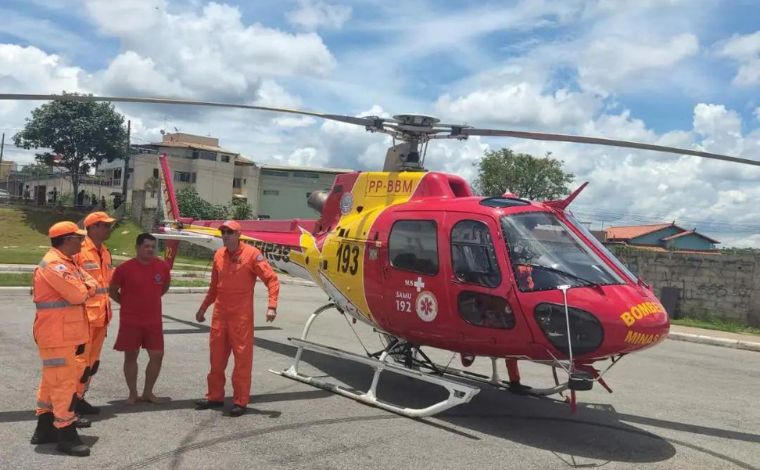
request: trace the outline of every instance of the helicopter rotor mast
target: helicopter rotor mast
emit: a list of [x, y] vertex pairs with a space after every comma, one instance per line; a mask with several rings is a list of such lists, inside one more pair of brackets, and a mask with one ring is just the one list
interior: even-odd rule
[[546, 141], [578, 143], [637, 149], [692, 156], [760, 167], [760, 161], [690, 149], [627, 141], [596, 137], [495, 129], [476, 128], [464, 125], [448, 124], [441, 124], [438, 119], [430, 116], [413, 114], [396, 115], [392, 118], [385, 118], [377, 116], [367, 116], [361, 117], [313, 112], [293, 109], [254, 105], [160, 98], [122, 97], [85, 95], [72, 94], [0, 94], [0, 100], [63, 101], [138, 103], [198, 106], [245, 109], [293, 114], [320, 118], [364, 127], [367, 131], [388, 134], [402, 143], [393, 146], [388, 149], [384, 171], [421, 170], [424, 145], [434, 139], [449, 139], [464, 140], [471, 136], [507, 137]]

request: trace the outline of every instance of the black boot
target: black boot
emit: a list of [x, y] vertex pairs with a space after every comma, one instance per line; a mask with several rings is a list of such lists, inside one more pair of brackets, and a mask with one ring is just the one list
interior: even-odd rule
[[57, 442], [57, 429], [53, 426], [54, 419], [54, 415], [48, 412], [38, 416], [38, 422], [35, 430], [30, 442], [34, 445]]
[[76, 430], [76, 428], [72, 423], [71, 425], [58, 429], [58, 439], [57, 450], [72, 456], [90, 456], [90, 448], [82, 442]]
[[91, 425], [91, 420], [87, 418], [77, 415], [77, 420], [74, 424], [76, 428], [89, 428]]
[[77, 402], [75, 412], [79, 415], [96, 415], [100, 413], [100, 409], [89, 404], [86, 400], [82, 398]]

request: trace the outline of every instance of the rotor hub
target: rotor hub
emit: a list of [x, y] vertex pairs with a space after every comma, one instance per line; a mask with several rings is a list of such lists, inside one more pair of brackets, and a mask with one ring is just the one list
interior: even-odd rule
[[393, 118], [401, 124], [406, 125], [426, 127], [431, 127], [440, 122], [440, 120], [434, 117], [425, 115], [415, 114], [402, 114], [398, 115], [394, 115]]

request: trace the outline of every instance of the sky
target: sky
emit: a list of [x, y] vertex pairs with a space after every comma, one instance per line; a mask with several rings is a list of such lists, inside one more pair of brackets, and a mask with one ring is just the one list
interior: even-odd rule
[[[81, 92], [119, 96], [169, 97], [286, 107], [348, 115], [429, 114], [448, 122], [507, 129], [587, 135], [684, 147], [760, 160], [760, 4], [753, 0], [591, 0], [471, 2], [410, 0], [403, 2], [308, 0], [265, 0], [246, 2], [187, 0], [3, 0], [0, 13], [0, 93], [40, 93]], [[466, 141], [435, 141], [428, 147], [427, 168], [455, 173], [473, 181], [482, 152], [504, 147], [538, 156], [551, 152], [575, 177], [572, 189], [587, 180], [590, 184], [570, 207], [578, 219], [596, 228], [618, 225], [672, 222], [720, 240], [723, 246], [760, 247], [760, 167], [636, 150], [502, 138], [471, 138]], [[259, 112], [128, 104], [116, 106], [132, 123], [132, 143], [160, 142], [161, 130], [219, 137], [221, 145], [258, 162], [380, 171], [390, 138], [340, 123]], [[22, 128], [35, 102], [0, 102], [0, 131], [6, 134], [5, 158], [24, 164], [33, 161], [33, 153], [14, 148], [8, 140]]]

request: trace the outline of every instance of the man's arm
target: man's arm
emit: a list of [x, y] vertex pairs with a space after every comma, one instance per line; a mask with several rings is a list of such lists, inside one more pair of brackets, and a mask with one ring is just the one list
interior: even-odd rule
[[111, 299], [118, 303], [120, 303], [120, 287], [119, 285], [112, 282], [109, 286], [109, 295]]
[[109, 285], [109, 297], [118, 303], [120, 303], [120, 284], [122, 280], [122, 269], [119, 267], [117, 267], [112, 274], [111, 279]]
[[82, 304], [91, 295], [90, 290], [94, 293], [94, 289], [90, 289], [81, 278], [78, 273], [74, 273], [69, 267], [62, 263], [53, 262], [40, 269], [40, 274], [54, 290], [58, 292], [65, 300], [71, 304]]
[[218, 271], [217, 268], [216, 259], [215, 259], [212, 266], [212, 270], [211, 279], [208, 292], [201, 305], [196, 313], [196, 320], [201, 323], [205, 321], [205, 313], [207, 309], [211, 304], [215, 302], [217, 294]]
[[262, 254], [258, 252], [252, 261], [254, 273], [264, 282], [268, 290], [268, 309], [266, 315], [266, 321], [270, 322], [274, 320], [277, 313], [276, 311], [279, 297], [280, 285], [277, 275], [273, 270]]
[[167, 264], [164, 264], [165, 270], [165, 279], [166, 279], [163, 290], [162, 295], [162, 296], [167, 293], [170, 287], [171, 283], [171, 274], [170, 269], [169, 269]]

